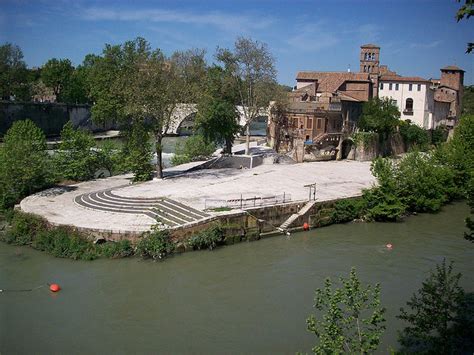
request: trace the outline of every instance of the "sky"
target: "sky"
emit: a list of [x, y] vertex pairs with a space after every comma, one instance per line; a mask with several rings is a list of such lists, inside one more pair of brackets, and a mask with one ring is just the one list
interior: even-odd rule
[[455, 15], [460, 5], [456, 0], [261, 0], [160, 1], [137, 0], [131, 1], [51, 0], [0, 0], [0, 43], [11, 42], [21, 47], [28, 67], [39, 67], [51, 58], [67, 58], [78, 66], [88, 53], [100, 54], [106, 43], [119, 44], [140, 36], [148, 40], [153, 48], [161, 48], [167, 55], [177, 50], [204, 48], [208, 59], [212, 63], [217, 46], [231, 49], [237, 37], [244, 36], [266, 43], [275, 59], [279, 83], [294, 86], [297, 72], [305, 70], [326, 71], [359, 71], [359, 45], [371, 43], [381, 46], [380, 62], [403, 76], [420, 76], [426, 78], [440, 78], [440, 68], [454, 64], [465, 70], [465, 85], [474, 85], [474, 54], [465, 54], [467, 41], [474, 42], [474, 19], [456, 22]]

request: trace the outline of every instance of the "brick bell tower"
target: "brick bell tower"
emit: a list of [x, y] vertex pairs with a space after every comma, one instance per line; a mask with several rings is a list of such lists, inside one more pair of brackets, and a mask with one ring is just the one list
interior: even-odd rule
[[378, 82], [380, 70], [379, 71], [380, 55], [380, 47], [376, 45], [372, 44], [361, 45], [360, 58], [360, 73], [365, 73], [369, 74], [369, 77], [372, 82], [372, 97], [378, 96]]

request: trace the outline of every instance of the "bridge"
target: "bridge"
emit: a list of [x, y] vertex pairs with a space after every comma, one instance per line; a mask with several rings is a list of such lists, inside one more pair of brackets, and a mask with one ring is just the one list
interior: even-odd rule
[[[186, 134], [191, 132], [194, 126], [195, 117], [197, 112], [197, 104], [179, 104], [177, 108], [174, 110], [170, 126], [165, 134], [172, 135]], [[239, 125], [243, 127], [246, 125], [246, 120], [244, 115], [243, 106], [236, 106], [237, 110], [239, 113]], [[260, 116], [258, 117], [268, 116], [267, 109], [261, 109]]]

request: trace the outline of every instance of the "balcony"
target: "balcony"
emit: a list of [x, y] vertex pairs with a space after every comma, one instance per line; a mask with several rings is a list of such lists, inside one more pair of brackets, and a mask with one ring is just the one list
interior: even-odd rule
[[412, 116], [414, 113], [413, 109], [404, 109], [403, 112], [404, 115], [408, 115]]

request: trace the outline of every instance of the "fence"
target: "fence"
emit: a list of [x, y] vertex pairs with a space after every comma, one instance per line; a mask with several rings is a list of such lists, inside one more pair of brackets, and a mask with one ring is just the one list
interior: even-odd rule
[[242, 209], [255, 207], [269, 205], [279, 204], [289, 202], [291, 201], [291, 195], [284, 193], [282, 195], [266, 196], [242, 197], [235, 199], [224, 200], [214, 199], [205, 199], [205, 209], [210, 209], [227, 208], [231, 209], [238, 208]]

